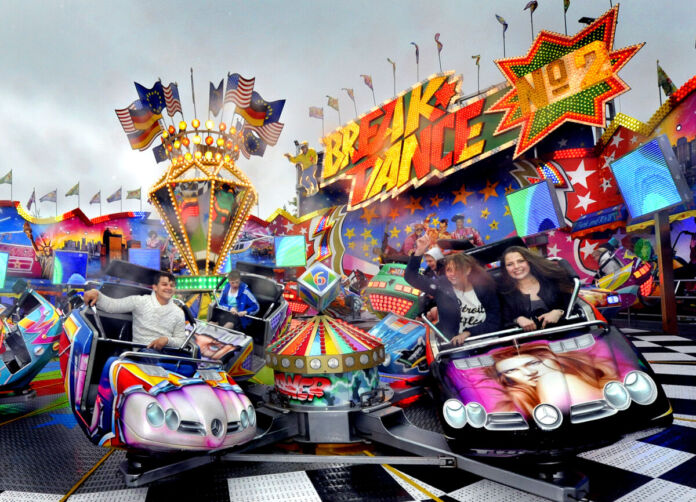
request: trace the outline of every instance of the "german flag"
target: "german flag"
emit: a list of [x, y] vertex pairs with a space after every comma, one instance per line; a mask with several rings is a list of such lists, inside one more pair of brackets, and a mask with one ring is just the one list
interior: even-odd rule
[[149, 108], [143, 107], [135, 110], [129, 110], [133, 124], [136, 129], [140, 131], [149, 131], [154, 123], [155, 123], [162, 118], [162, 114], [155, 114], [150, 111]]
[[163, 130], [158, 121], [154, 121], [147, 130], [141, 130], [128, 134], [127, 135], [132, 149], [145, 150], [151, 145], [155, 138], [161, 134]]
[[235, 112], [240, 115], [251, 125], [256, 126], [262, 126], [266, 118], [268, 104], [255, 90], [252, 94], [250, 105], [244, 108], [236, 106]]

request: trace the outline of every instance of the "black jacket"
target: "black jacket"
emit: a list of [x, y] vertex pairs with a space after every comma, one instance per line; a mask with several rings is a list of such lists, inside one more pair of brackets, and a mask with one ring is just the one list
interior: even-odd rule
[[[504, 325], [515, 324], [515, 320], [520, 316], [531, 318], [533, 314], [531, 307], [531, 300], [530, 295], [521, 293], [517, 288], [509, 293], [502, 294], [503, 319]], [[550, 311], [556, 309], [567, 310], [571, 295], [560, 290], [556, 283], [543, 278], [537, 278], [540, 284], [539, 296], [544, 302]]]
[[[405, 280], [412, 286], [435, 297], [439, 316], [438, 329], [450, 339], [459, 334], [459, 328], [461, 319], [459, 303], [452, 285], [445, 276], [429, 278], [419, 273], [419, 268], [422, 256], [411, 256], [405, 272]], [[501, 314], [500, 303], [494, 288], [489, 288], [474, 286], [474, 290], [486, 313], [485, 322], [467, 329], [472, 335], [482, 334], [499, 330], [501, 321]]]

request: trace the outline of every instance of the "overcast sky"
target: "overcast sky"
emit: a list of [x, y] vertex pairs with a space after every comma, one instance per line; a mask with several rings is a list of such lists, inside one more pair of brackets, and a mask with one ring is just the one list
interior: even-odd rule
[[[165, 163], [156, 164], [151, 152], [132, 151], [113, 109], [125, 107], [137, 98], [133, 80], [149, 87], [157, 80], [178, 82], [186, 120], [194, 119], [188, 68], [194, 67], [196, 99], [199, 118], [206, 119], [209, 80], [218, 83], [229, 71], [257, 77], [255, 89], [267, 100], [287, 99], [281, 120], [286, 125], [277, 146], [268, 148], [264, 158], [240, 159], [238, 165], [248, 173], [260, 193], [260, 215], [264, 218], [294, 195], [295, 171], [282, 154], [294, 150], [293, 139], [308, 140], [316, 148], [322, 122], [308, 117], [308, 106], [324, 106], [326, 131], [339, 126], [337, 113], [326, 106], [326, 94], [339, 97], [343, 122], [354, 117], [353, 106], [342, 87], [354, 88], [359, 114], [372, 107], [372, 96], [359, 75], [372, 74], [378, 103], [392, 96], [392, 69], [386, 58], [397, 61], [396, 92], [417, 82], [413, 40], [420, 45], [420, 79], [438, 70], [434, 33], [441, 32], [443, 69], [464, 74], [464, 93], [476, 92], [476, 68], [470, 56], [481, 54], [481, 88], [504, 80], [492, 60], [503, 57], [501, 28], [493, 14], [502, 15], [509, 24], [506, 39], [508, 57], [525, 55], [531, 43], [529, 11], [522, 11], [527, 0], [453, 1], [213, 1], [179, 2], [9, 1], [1, 0], [0, 37], [2, 79], [0, 83], [0, 118], [2, 122], [0, 176], [14, 168], [14, 198], [26, 204], [34, 186], [38, 197], [58, 187], [58, 211], [62, 213], [77, 206], [76, 197], [65, 198], [65, 192], [79, 181], [81, 185], [81, 208], [91, 217], [99, 215], [99, 207], [87, 202], [100, 189], [103, 200], [122, 185], [124, 191], [142, 186], [144, 194], [162, 173]], [[655, 65], [656, 58], [678, 87], [695, 73], [696, 11], [688, 1], [630, 0], [621, 5], [614, 48], [648, 42], [619, 74], [633, 89], [618, 100], [617, 110], [646, 121], [659, 105]], [[534, 29], [564, 32], [562, 0], [541, 0], [534, 16]], [[610, 8], [609, 0], [572, 0], [567, 16], [569, 35], [583, 27], [577, 21], [581, 16], [597, 17]], [[52, 202], [40, 204], [42, 217], [54, 214]], [[10, 199], [10, 185], [0, 185], [0, 199]], [[123, 201], [123, 210], [138, 210], [138, 201]], [[104, 213], [119, 211], [119, 203], [103, 204]]]

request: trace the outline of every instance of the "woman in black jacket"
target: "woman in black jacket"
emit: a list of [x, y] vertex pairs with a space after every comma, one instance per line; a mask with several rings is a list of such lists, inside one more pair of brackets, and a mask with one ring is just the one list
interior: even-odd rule
[[474, 258], [464, 254], [456, 254], [446, 257], [445, 276], [429, 278], [419, 273], [420, 261], [429, 241], [425, 236], [418, 239], [414, 254], [409, 260], [405, 273], [405, 280], [412, 286], [435, 297], [439, 316], [438, 329], [456, 345], [460, 345], [471, 335], [476, 335], [499, 330], [501, 318], [500, 305], [492, 279]]
[[501, 261], [502, 279], [503, 320], [505, 324], [516, 324], [527, 332], [558, 323], [562, 318], [569, 303], [573, 287], [571, 278], [562, 267], [521, 247], [513, 246], [504, 251]]

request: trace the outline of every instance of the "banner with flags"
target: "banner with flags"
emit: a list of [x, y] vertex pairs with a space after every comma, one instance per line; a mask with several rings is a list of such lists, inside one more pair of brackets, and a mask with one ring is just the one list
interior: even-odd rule
[[316, 118], [323, 119], [324, 117], [323, 112], [323, 108], [321, 107], [309, 107], [309, 117], [312, 118]]
[[101, 202], [101, 191], [98, 191], [90, 200], [90, 205], [93, 204], [100, 204]]
[[146, 149], [151, 145], [155, 138], [162, 133], [163, 129], [158, 121], [153, 123], [149, 130], [141, 131], [137, 130], [133, 133], [127, 134], [128, 139], [132, 149], [135, 150], [137, 149], [142, 151]]
[[77, 184], [67, 191], [65, 195], [66, 197], [70, 196], [79, 195], [79, 181]]
[[564, 13], [567, 12], [568, 9], [570, 5], [570, 0], [563, 0], [564, 12]]
[[415, 49], [416, 62], [418, 65], [419, 61], [419, 45], [414, 42], [410, 42], [411, 45], [414, 45]]
[[283, 129], [284, 124], [279, 122], [272, 122], [264, 125], [260, 127], [252, 126], [247, 126], [258, 134], [267, 144], [272, 146], [276, 145], [279, 137]]
[[133, 121], [131, 117], [130, 111], [136, 109], [136, 103], [140, 101], [138, 99], [126, 108], [120, 109], [116, 109], [115, 111], [124, 131], [126, 134], [131, 133], [136, 131]]
[[10, 171], [0, 178], [0, 184], [12, 184], [12, 170], [10, 170]]
[[523, 10], [525, 10], [529, 9], [532, 14], [538, 7], [538, 2], [535, 0], [530, 0], [526, 5]]
[[140, 101], [155, 114], [160, 114], [166, 105], [164, 90], [162, 83], [158, 80], [153, 87], [149, 89], [136, 82], [134, 82]]
[[443, 45], [440, 41], [439, 39], [440, 37], [440, 33], [436, 33], [434, 37], [435, 42], [436, 42], [438, 53], [439, 53], [442, 51]]
[[49, 192], [40, 198], [40, 202], [57, 202], [57, 189], [52, 190], [54, 191]]
[[32, 205], [36, 203], [36, 201], [35, 190], [34, 190], [27, 203], [27, 210], [30, 210]]
[[251, 103], [253, 88], [254, 88], [255, 78], [247, 79], [236, 73], [232, 74], [228, 74], [227, 86], [224, 98], [224, 103], [232, 102], [236, 105], [242, 108], [248, 107]]
[[175, 83], [170, 83], [168, 86], [164, 87], [164, 91], [165, 101], [167, 112], [170, 117], [173, 117], [175, 113], [179, 113], [183, 115], [181, 103], [179, 94], [178, 89], [178, 85]]
[[337, 111], [339, 111], [339, 102], [337, 98], [327, 95], [328, 102], [328, 106], [336, 110]]
[[267, 123], [278, 122], [286, 100], [279, 100], [271, 102], [267, 102], [255, 91], [253, 91], [251, 101], [249, 106], [245, 108], [236, 105], [235, 112], [241, 116], [251, 125], [260, 127]]
[[372, 78], [370, 75], [361, 74], [360, 76], [362, 77], [365, 84], [368, 87], [372, 90], [374, 91], [373, 87], [373, 83]]
[[139, 188], [135, 190], [128, 190], [127, 192], [126, 199], [135, 199], [140, 200], [141, 198], [141, 188]]
[[659, 59], [657, 62], [657, 75], [658, 87], [660, 87], [666, 96], [669, 96], [678, 89], [669, 77], [659, 64]]
[[355, 103], [354, 89], [350, 88], [342, 88], [342, 90], [346, 91], [346, 92], [351, 100]]
[[212, 115], [217, 116], [222, 108], [223, 104], [224, 90], [224, 79], [222, 79], [217, 87], [211, 82], [209, 88], [209, 110]]
[[480, 60], [481, 56], [479, 55], [475, 55], [471, 56], [475, 61], [476, 66], [480, 66]]
[[508, 28], [508, 24], [503, 17], [497, 14], [495, 14], [496, 19], [503, 27], [503, 34]]
[[106, 198], [107, 202], [112, 203], [110, 202], [120, 201], [122, 198], [122, 188], [119, 188], [118, 190], [108, 197]]

